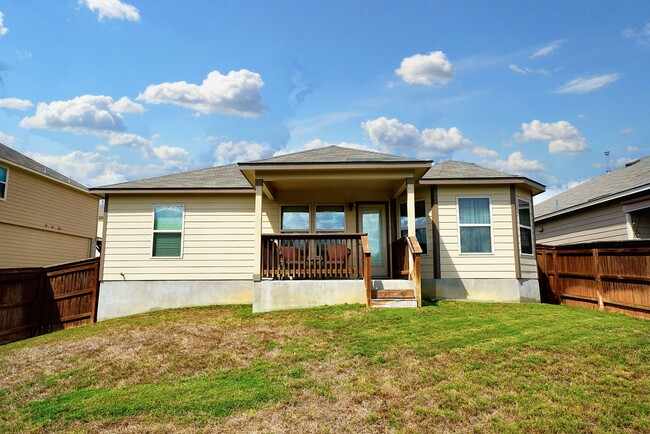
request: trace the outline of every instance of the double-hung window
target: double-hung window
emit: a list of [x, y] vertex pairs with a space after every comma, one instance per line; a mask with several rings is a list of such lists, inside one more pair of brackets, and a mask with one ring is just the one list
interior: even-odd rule
[[173, 257], [178, 258], [182, 257], [183, 234], [184, 218], [184, 205], [154, 205], [152, 257]]
[[5, 167], [0, 166], [0, 200], [4, 200], [6, 199], [7, 191], [8, 173], [8, 169]]
[[309, 206], [305, 205], [295, 206], [281, 206], [281, 232], [300, 233], [308, 233], [310, 229], [310, 211]]
[[345, 232], [345, 213], [344, 206], [340, 205], [316, 205], [315, 224], [316, 232], [327, 232], [331, 233], [334, 232]]
[[[415, 201], [415, 217], [416, 237], [421, 247], [423, 255], [427, 253], [427, 243], [426, 220], [426, 214], [427, 216], [425, 201], [421, 200], [422, 201]], [[400, 206], [400, 229], [401, 237], [404, 237], [408, 235], [408, 221], [407, 204], [403, 202]]]
[[520, 243], [521, 254], [533, 254], [532, 224], [531, 220], [530, 203], [524, 200], [518, 199], [518, 213], [519, 221]]
[[458, 209], [460, 244], [460, 253], [492, 253], [491, 236], [491, 223], [490, 202], [490, 198], [458, 198]]

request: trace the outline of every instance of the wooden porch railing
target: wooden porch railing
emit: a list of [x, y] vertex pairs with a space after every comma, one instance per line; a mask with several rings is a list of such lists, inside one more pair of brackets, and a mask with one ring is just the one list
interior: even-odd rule
[[419, 308], [421, 305], [421, 282], [420, 257], [422, 250], [415, 236], [406, 236], [393, 242], [393, 273], [395, 278], [402, 278], [413, 281], [415, 286], [415, 294]]
[[365, 252], [362, 245], [362, 239], [367, 234], [353, 233], [335, 233], [331, 234], [262, 234], [262, 258], [261, 277], [275, 279], [359, 279], [370, 274], [369, 269], [365, 272]]

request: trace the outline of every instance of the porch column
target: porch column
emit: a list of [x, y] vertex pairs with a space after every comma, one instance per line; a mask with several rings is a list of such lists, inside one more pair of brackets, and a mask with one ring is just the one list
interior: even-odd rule
[[[415, 201], [414, 182], [414, 178], [407, 178], [406, 182], [407, 192], [407, 209], [408, 231], [408, 236], [411, 237], [416, 235], [415, 222]], [[413, 275], [414, 263], [413, 256], [409, 254], [409, 275], [411, 279]]]
[[407, 207], [408, 229], [408, 236], [416, 236], [415, 219], [415, 202], [414, 181], [413, 177], [406, 180], [407, 184]]
[[263, 179], [255, 179], [255, 224], [254, 247], [254, 256], [253, 279], [255, 281], [261, 281], [261, 251], [262, 245], [261, 241], [262, 227], [262, 219], [263, 189]]

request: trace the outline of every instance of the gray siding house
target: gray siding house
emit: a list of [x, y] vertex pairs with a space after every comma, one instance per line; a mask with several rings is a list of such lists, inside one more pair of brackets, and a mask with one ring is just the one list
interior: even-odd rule
[[594, 241], [614, 241], [640, 239], [650, 239], [650, 157], [629, 161], [625, 166], [585, 182], [545, 201], [535, 206], [536, 239], [538, 243], [550, 245], [569, 244]]

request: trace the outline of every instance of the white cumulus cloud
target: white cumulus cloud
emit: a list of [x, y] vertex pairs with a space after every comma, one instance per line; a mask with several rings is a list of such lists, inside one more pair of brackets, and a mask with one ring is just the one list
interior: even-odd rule
[[218, 71], [212, 71], [200, 85], [188, 83], [184, 81], [174, 82], [167, 82], [148, 86], [137, 98], [150, 104], [171, 104], [191, 109], [203, 114], [223, 114], [248, 117], [259, 117], [264, 113], [265, 109], [263, 105], [260, 90], [264, 85], [260, 74], [243, 69], [239, 71], [230, 71], [227, 75], [223, 75]]
[[470, 140], [464, 138], [461, 131], [457, 128], [453, 127], [447, 130], [443, 128], [427, 129], [420, 131], [413, 125], [400, 122], [396, 119], [388, 119], [384, 116], [373, 120], [369, 120], [361, 124], [372, 142], [381, 151], [411, 154], [416, 153], [419, 157], [426, 158], [434, 155], [449, 154], [455, 151], [473, 146]]
[[127, 97], [123, 97], [111, 104], [111, 108], [114, 112], [119, 113], [141, 113], [145, 111], [145, 108], [141, 104], [134, 102]]
[[214, 165], [217, 166], [236, 162], [251, 161], [266, 158], [271, 156], [273, 152], [270, 146], [245, 141], [235, 142], [230, 141], [219, 143], [215, 148], [213, 153], [214, 161]]
[[474, 154], [482, 157], [489, 157], [493, 158], [498, 156], [498, 154], [496, 151], [489, 149], [480, 147], [476, 147], [472, 150]]
[[14, 139], [14, 137], [7, 134], [1, 131], [0, 132], [0, 143], [4, 144], [5, 145], [9, 145], [13, 143]]
[[25, 111], [33, 105], [31, 101], [23, 99], [13, 98], [4, 98], [0, 100], [0, 107], [15, 110]]
[[589, 147], [582, 133], [575, 127], [568, 122], [564, 121], [560, 121], [553, 123], [544, 123], [538, 120], [534, 120], [530, 123], [522, 123], [522, 132], [514, 135], [516, 139], [523, 143], [532, 140], [549, 141], [549, 152], [553, 154], [560, 153], [578, 153], [587, 151]]
[[533, 53], [530, 57], [531, 59], [534, 58], [543, 57], [548, 55], [560, 48], [560, 47], [564, 42], [564, 40], [556, 40], [540, 48]]
[[419, 54], [403, 59], [399, 68], [395, 72], [408, 84], [417, 84], [429, 86], [436, 84], [446, 85], [455, 78], [452, 65], [443, 51], [435, 51], [425, 55]]
[[4, 15], [1, 11], [0, 14], [0, 37], [4, 36], [9, 30], [4, 24]]
[[570, 81], [557, 89], [555, 93], [566, 94], [580, 94], [592, 92], [620, 79], [621, 75], [617, 73], [613, 73], [591, 77], [579, 77]]
[[105, 18], [110, 19], [114, 19], [134, 21], [140, 21], [140, 15], [138, 9], [132, 5], [118, 0], [80, 0], [79, 3], [88, 7], [92, 11], [98, 13], [98, 20], [101, 21]]
[[102, 134], [106, 132], [122, 132], [125, 128], [121, 114], [115, 111], [113, 107], [114, 102], [112, 97], [99, 95], [84, 95], [65, 101], [55, 101], [48, 103], [38, 103], [35, 115], [23, 118], [19, 125], [24, 128], [36, 128], [71, 132], [77, 134]]
[[585, 179], [577, 180], [573, 180], [566, 183], [547, 187], [545, 192], [533, 197], [534, 206], [542, 202], [567, 190], [583, 183], [590, 178]]
[[540, 172], [545, 170], [546, 168], [542, 163], [537, 160], [527, 160], [520, 151], [511, 153], [507, 160], [498, 160], [491, 164], [492, 167], [508, 172], [512, 172], [516, 173], [521, 172]]

